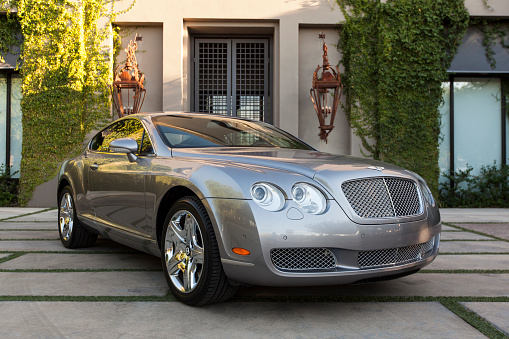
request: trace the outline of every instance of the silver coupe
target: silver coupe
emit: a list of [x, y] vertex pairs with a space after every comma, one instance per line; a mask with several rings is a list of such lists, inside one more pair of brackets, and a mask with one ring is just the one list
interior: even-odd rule
[[113, 122], [93, 137], [82, 154], [63, 163], [58, 174], [59, 231], [62, 244], [68, 248], [92, 246], [99, 235], [147, 253], [161, 257], [164, 274], [170, 289], [177, 299], [189, 305], [202, 305], [227, 300], [243, 285], [298, 286], [346, 284], [395, 278], [414, 273], [432, 262], [438, 254], [441, 226], [438, 208], [424, 180], [415, 173], [387, 163], [366, 159], [319, 152], [295, 137], [269, 124], [239, 118], [193, 113], [155, 113], [129, 116]]

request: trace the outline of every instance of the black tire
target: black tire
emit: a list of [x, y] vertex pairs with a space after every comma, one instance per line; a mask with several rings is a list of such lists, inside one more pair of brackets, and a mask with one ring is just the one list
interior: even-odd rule
[[58, 227], [61, 243], [67, 248], [75, 249], [74, 248], [90, 247], [94, 245], [97, 239], [97, 234], [94, 234], [84, 228], [77, 218], [72, 189], [67, 185], [61, 192], [59, 198], [58, 223]]
[[213, 228], [208, 215], [201, 201], [195, 197], [183, 197], [176, 202], [169, 211], [164, 224], [161, 245], [161, 254], [163, 270], [170, 290], [178, 300], [188, 305], [195, 306], [221, 302], [230, 298], [234, 295], [238, 288], [230, 284], [223, 270], [218, 246]]

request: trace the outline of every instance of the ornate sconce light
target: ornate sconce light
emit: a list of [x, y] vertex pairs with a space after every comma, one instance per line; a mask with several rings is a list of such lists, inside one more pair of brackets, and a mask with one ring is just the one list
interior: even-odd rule
[[320, 34], [318, 38], [323, 39], [323, 65], [316, 68], [313, 77], [312, 87], [310, 91], [312, 101], [319, 120], [320, 138], [327, 143], [327, 138], [334, 127], [334, 121], [342, 92], [343, 86], [340, 79], [340, 72], [336, 66], [331, 66], [328, 61], [327, 48], [324, 34]]
[[113, 100], [116, 112], [120, 118], [126, 115], [139, 113], [145, 97], [146, 91], [143, 86], [144, 78], [144, 74], [139, 69], [135, 54], [137, 47], [137, 40], [142, 39], [136, 35], [135, 42], [131, 41], [125, 50], [127, 54], [127, 59], [125, 65], [119, 65], [115, 71], [115, 76], [113, 84]]

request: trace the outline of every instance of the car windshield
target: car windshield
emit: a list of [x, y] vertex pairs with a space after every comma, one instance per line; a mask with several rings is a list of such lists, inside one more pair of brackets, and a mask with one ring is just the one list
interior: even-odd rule
[[313, 148], [289, 134], [271, 125], [261, 122], [229, 118], [204, 116], [169, 115], [153, 117], [152, 119], [158, 131], [166, 145], [170, 147], [181, 148], [225, 147], [273, 147], [295, 149], [313, 150]]

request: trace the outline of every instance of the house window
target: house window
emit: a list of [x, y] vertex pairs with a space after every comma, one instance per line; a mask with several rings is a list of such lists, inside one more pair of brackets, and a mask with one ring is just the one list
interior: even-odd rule
[[20, 102], [21, 100], [21, 78], [19, 74], [8, 71], [0, 71], [0, 161], [0, 165], [5, 165], [8, 169], [11, 175], [15, 178], [19, 178], [19, 172], [21, 160], [22, 138], [22, 118]]
[[[442, 117], [442, 134], [443, 138], [440, 147], [439, 163], [441, 172], [446, 174], [452, 171], [466, 170], [468, 165], [474, 168], [471, 174], [478, 175], [482, 166], [491, 165], [496, 161], [497, 165], [507, 163], [507, 133], [509, 125], [509, 120], [506, 102], [509, 98], [508, 88], [505, 78], [501, 76], [475, 75], [451, 75], [449, 82], [443, 83], [444, 95], [444, 105], [440, 108]], [[440, 181], [446, 181], [443, 176]]]
[[270, 110], [269, 67], [269, 39], [195, 39], [194, 48], [194, 111], [242, 117], [260, 121], [273, 122]]

